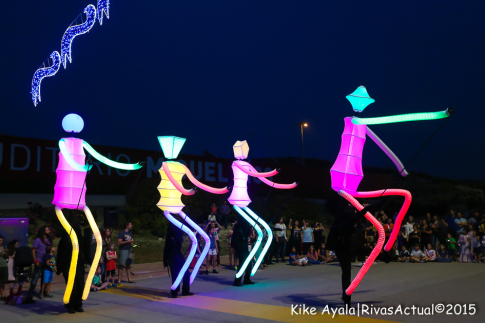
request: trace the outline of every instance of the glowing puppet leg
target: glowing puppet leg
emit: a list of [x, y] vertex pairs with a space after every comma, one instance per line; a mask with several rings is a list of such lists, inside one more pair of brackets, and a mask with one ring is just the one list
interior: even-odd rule
[[394, 243], [397, 238], [401, 225], [402, 221], [408, 210], [412, 200], [411, 192], [405, 190], [399, 189], [387, 189], [389, 190], [384, 190], [364, 192], [356, 192], [352, 193], [352, 196], [358, 198], [364, 198], [384, 196], [397, 195], [404, 196], [405, 200], [399, 212], [395, 222], [394, 227], [391, 234], [389, 239], [384, 248], [385, 251], [389, 251], [392, 247]]
[[[205, 241], [205, 245], [203, 251], [202, 251], [198, 261], [196, 263], [193, 269], [192, 273], [190, 277], [190, 283], [191, 285], [199, 271], [199, 269], [206, 257], [208, 253], [210, 246], [210, 241], [209, 237], [206, 232], [195, 223], [182, 211], [179, 214], [189, 225], [196, 229], [197, 232], [203, 237]], [[195, 249], [196, 251], [197, 245], [197, 239], [196, 242]]]
[[273, 235], [271, 229], [268, 224], [257, 215], [250, 209], [247, 207], [242, 208], [250, 215], [260, 224], [263, 226], [267, 233], [268, 237], [268, 239], [260, 255], [252, 269], [251, 276], [255, 276], [254, 275], [259, 267], [260, 264], [268, 250], [271, 245], [272, 239], [273, 239]]
[[[366, 261], [364, 265], [360, 270], [357, 275], [352, 282], [345, 292], [346, 294], [350, 296], [363, 278], [368, 270], [372, 265], [374, 261], [379, 254], [382, 249], [384, 243], [385, 237], [384, 229], [380, 223], [368, 212], [364, 216], [377, 228], [378, 234], [378, 239], [377, 244]], [[354, 198], [348, 193], [341, 190], [337, 193], [349, 201], [358, 211], [361, 211], [364, 207]]]
[[73, 249], [72, 250], [72, 256], [69, 271], [68, 279], [66, 288], [63, 299], [64, 305], [69, 303], [73, 287], [75, 277], [79, 251], [79, 245], [77, 236], [75, 232], [64, 216], [61, 209], [57, 206], [55, 206], [55, 211], [58, 218], [61, 224], [66, 231], [69, 235], [71, 240]]
[[[186, 260], [175, 281], [171, 287], [172, 290], [176, 290], [179, 285], [193, 258], [194, 258], [197, 246], [197, 241], [195, 236], [188, 226], [184, 225], [172, 216], [169, 211], [164, 211], [165, 216], [170, 222], [183, 231], [189, 236], [192, 241], [192, 246], [190, 250], [189, 254]], [[185, 220], [189, 217], [186, 217]]]
[[95, 238], [96, 240], [96, 250], [93, 261], [88, 274], [85, 285], [82, 298], [84, 300], [86, 300], [89, 294], [92, 281], [100, 260], [102, 249], [102, 239], [97, 225], [90, 210], [87, 206], [84, 206], [84, 211]]
[[[258, 248], [262, 241], [262, 232], [258, 226], [256, 226], [256, 223], [242, 210], [238, 207], [239, 206], [233, 205], [234, 209], [247, 221], [248, 221], [251, 226], [256, 230], [258, 234], [258, 238], [254, 246], [249, 255], [236, 274], [236, 278], [240, 278], [244, 273], [247, 267], [252, 260]], [[255, 275], [252, 272], [251, 275]]]

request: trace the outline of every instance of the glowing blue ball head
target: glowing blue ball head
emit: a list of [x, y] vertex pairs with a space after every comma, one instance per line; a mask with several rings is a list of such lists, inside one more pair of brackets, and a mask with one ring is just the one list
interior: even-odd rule
[[375, 102], [375, 100], [371, 98], [370, 97], [365, 87], [363, 86], [359, 86], [353, 93], [346, 96], [346, 97], [350, 102], [355, 112], [361, 112], [370, 104]]
[[186, 140], [187, 139], [173, 136], [159, 136], [158, 139], [164, 154], [167, 159], [176, 159], [182, 148]]
[[75, 114], [69, 114], [64, 117], [62, 122], [62, 126], [65, 131], [70, 133], [74, 132], [77, 133], [81, 132], [84, 126], [84, 122], [82, 118], [79, 115]]

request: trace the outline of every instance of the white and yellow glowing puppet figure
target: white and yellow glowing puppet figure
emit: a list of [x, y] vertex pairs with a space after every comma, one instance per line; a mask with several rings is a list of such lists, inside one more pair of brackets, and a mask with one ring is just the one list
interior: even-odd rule
[[[59, 163], [56, 171], [57, 177], [56, 183], [54, 189], [54, 198], [52, 203], [55, 205], [55, 211], [61, 224], [69, 235], [72, 243], [73, 248], [68, 280], [63, 300], [65, 304], [68, 304], [71, 296], [76, 270], [79, 248], [78, 238], [75, 232], [64, 216], [62, 210], [62, 208], [83, 210], [92, 229], [97, 243], [95, 256], [85, 284], [82, 299], [86, 300], [89, 294], [91, 283], [101, 255], [102, 243], [101, 236], [98, 228], [90, 211], [85, 202], [86, 185], [85, 184], [86, 174], [92, 167], [92, 165], [85, 165], [85, 159], [84, 148], [95, 158], [111, 167], [127, 170], [135, 170], [141, 168], [142, 164], [124, 164], [115, 162], [110, 160], [96, 152], [89, 144], [81, 139], [71, 137], [67, 138], [62, 138], [59, 142]], [[81, 132], [84, 126], [83, 118], [76, 114], [68, 114], [63, 118], [62, 125], [65, 131], [73, 134]]]
[[[192, 244], [189, 254], [183, 266], [171, 287], [172, 290], [176, 290], [196, 253], [197, 245], [197, 240], [191, 228], [193, 228], [205, 239], [205, 245], [200, 257], [194, 267], [190, 277], [190, 285], [193, 282], [197, 274], [202, 263], [205, 259], [210, 246], [210, 240], [207, 234], [182, 211], [184, 205], [181, 199], [181, 195], [194, 195], [195, 189], [187, 190], [182, 185], [182, 178], [185, 174], [191, 182], [198, 187], [206, 191], [216, 194], [223, 194], [228, 192], [227, 187], [219, 189], [211, 187], [199, 182], [185, 165], [175, 160], [184, 144], [186, 139], [173, 136], [159, 136], [158, 139], [164, 154], [168, 161], [162, 163], [162, 167], [159, 171], [161, 176], [161, 181], [158, 187], [161, 198], [157, 205], [164, 213], [166, 218], [177, 227], [183, 231], [190, 237]], [[177, 214], [185, 221], [182, 223], [172, 216], [172, 214]]]
[[251, 272], [251, 276], [254, 275], [271, 244], [273, 237], [271, 229], [267, 223], [251, 210], [247, 206], [251, 201], [248, 195], [247, 187], [248, 175], [256, 177], [264, 183], [272, 187], [280, 189], [291, 189], [296, 187], [297, 183], [287, 184], [280, 184], [269, 181], [265, 178], [278, 174], [277, 170], [265, 173], [260, 173], [250, 164], [243, 160], [247, 158], [249, 150], [246, 140], [236, 142], [233, 147], [235, 157], [237, 160], [233, 162], [232, 167], [234, 175], [234, 184], [232, 192], [228, 200], [234, 207], [234, 208], [242, 217], [248, 221], [258, 234], [258, 239], [246, 260], [240, 267], [236, 274], [236, 278], [240, 278], [244, 273], [250, 261], [252, 260], [262, 241], [262, 233], [260, 228], [254, 223], [257, 222], [267, 231], [268, 239], [259, 257], [256, 261]]

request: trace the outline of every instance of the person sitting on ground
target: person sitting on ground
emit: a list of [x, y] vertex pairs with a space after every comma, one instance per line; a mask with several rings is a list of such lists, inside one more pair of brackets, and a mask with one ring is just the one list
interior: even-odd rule
[[410, 261], [416, 263], [426, 263], [425, 255], [424, 254], [420, 249], [419, 244], [416, 244], [414, 250], [412, 250], [411, 255]]
[[437, 253], [437, 259], [436, 257], [437, 262], [451, 262], [451, 258], [449, 258], [448, 253], [446, 249], [446, 248], [445, 244], [441, 244], [439, 249]]
[[316, 250], [315, 250], [313, 245], [311, 245], [308, 253], [307, 254], [307, 258], [309, 263], [314, 264], [320, 264], [320, 262], [318, 259], [318, 254]]
[[51, 298], [54, 296], [50, 292], [50, 286], [53, 279], [54, 271], [57, 271], [56, 262], [56, 258], [54, 255], [56, 248], [50, 245], [45, 247], [46, 254], [42, 258], [43, 274], [43, 278], [41, 290], [39, 298]]
[[399, 254], [398, 261], [401, 262], [409, 262], [410, 260], [410, 254], [405, 245], [404, 246], [403, 244], [402, 249]]
[[399, 257], [399, 252], [396, 244], [394, 244], [391, 249], [390, 252], [390, 258], [389, 260], [393, 262], [397, 262]]
[[101, 267], [99, 264], [93, 277], [93, 280], [90, 289], [92, 290], [90, 291], [95, 291], [107, 289], [107, 287], [110, 285], [107, 282], [103, 283], [101, 277]]
[[457, 243], [455, 239], [453, 237], [451, 233], [448, 233], [446, 242], [449, 256], [452, 261], [456, 261], [456, 257], [457, 253], [456, 254]]
[[336, 255], [335, 251], [327, 251], [327, 259], [326, 263], [337, 262], [338, 260], [336, 256]]
[[437, 261], [436, 260], [436, 251], [432, 249], [432, 245], [430, 242], [427, 246], [427, 249], [425, 249], [425, 260], [431, 262]]
[[[106, 262], [106, 279], [110, 287], [117, 287], [116, 283], [115, 285], [116, 265], [117, 254], [114, 248], [114, 243], [109, 243], [108, 249], [105, 256]], [[110, 280], [111, 278], [111, 284], [109, 284]]]
[[318, 251], [318, 258], [321, 262], [321, 264], [325, 264], [327, 260], [327, 252], [325, 247], [325, 243], [321, 243], [320, 249]]
[[289, 256], [289, 261], [290, 265], [295, 266], [304, 266], [308, 263], [304, 260], [300, 259], [295, 247], [293, 247]]
[[16, 293], [14, 293], [14, 290], [16, 286], [16, 282], [10, 286], [10, 294], [5, 299], [5, 303], [10, 305], [29, 304], [34, 304], [35, 302], [32, 297], [31, 295], [24, 296], [22, 297], [21, 295], [24, 282], [20, 282]]

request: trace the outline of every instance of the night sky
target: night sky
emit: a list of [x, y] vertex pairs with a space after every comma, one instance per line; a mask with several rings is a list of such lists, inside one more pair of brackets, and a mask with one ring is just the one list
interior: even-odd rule
[[[345, 97], [363, 84], [375, 101], [359, 116], [368, 117], [443, 110], [450, 106], [457, 111], [408, 169], [442, 177], [485, 180], [485, 135], [483, 111], [485, 70], [485, 1], [429, 1], [414, 2], [382, 1], [378, 4], [366, 1], [283, 0], [235, 1], [111, 1], [110, 20], [105, 19], [102, 26], [97, 22], [89, 33], [76, 37], [72, 46], [73, 62], [55, 76], [43, 80], [41, 90], [42, 102], [35, 108], [29, 94], [33, 73], [54, 50], [60, 51], [61, 37], [71, 22], [90, 3], [96, 5], [95, 0], [4, 1], [0, 13], [0, 56], [2, 64], [0, 82], [0, 134], [57, 140], [66, 135], [61, 126], [62, 118], [69, 113], [79, 113], [85, 121], [85, 129], [77, 136], [93, 144], [160, 150], [156, 136], [173, 135], [188, 138], [182, 153], [201, 154], [205, 149], [220, 157], [232, 157], [232, 146], [236, 140], [248, 140], [251, 157], [300, 156], [300, 120], [310, 123], [305, 132], [306, 157], [334, 160], [338, 153], [344, 117], [354, 115], [350, 104]], [[433, 121], [371, 126], [375, 133], [406, 163], [443, 121]], [[368, 137], [364, 155], [364, 166], [395, 167]]]

